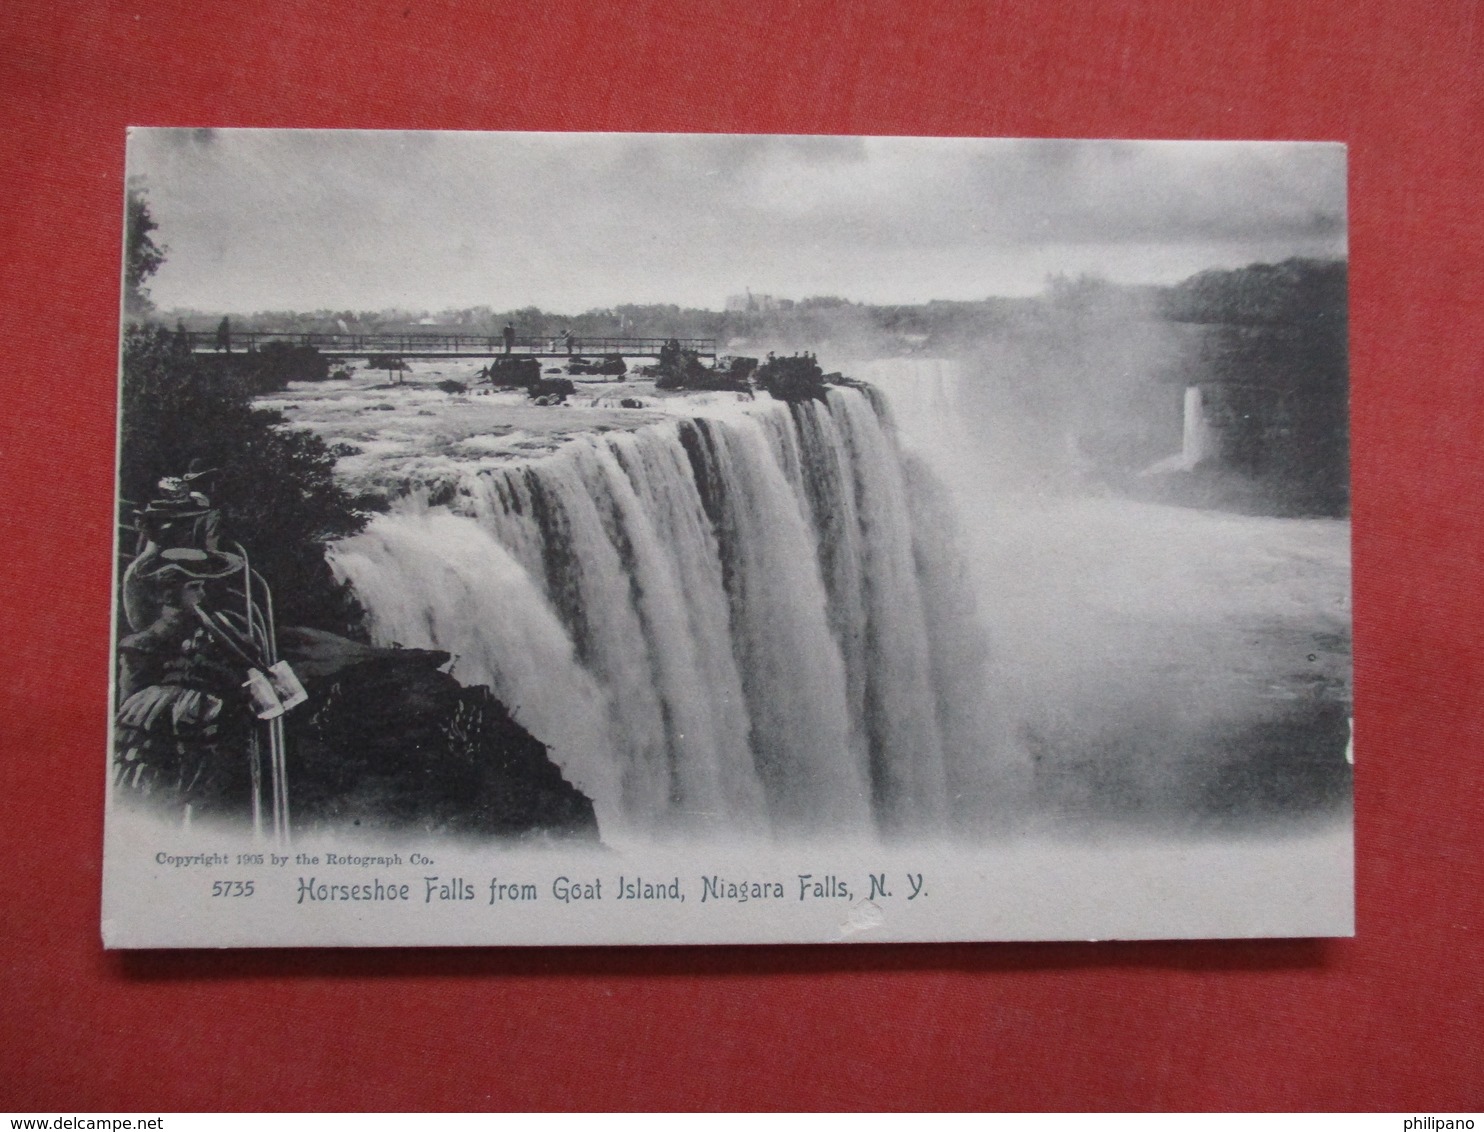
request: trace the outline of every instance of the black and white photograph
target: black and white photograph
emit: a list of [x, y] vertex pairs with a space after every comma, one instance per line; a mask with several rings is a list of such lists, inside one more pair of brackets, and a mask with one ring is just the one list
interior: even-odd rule
[[1342, 936], [1354, 931], [1346, 149], [1336, 143], [136, 128], [128, 132], [122, 261], [117, 535], [102, 934], [109, 947], [820, 942]]

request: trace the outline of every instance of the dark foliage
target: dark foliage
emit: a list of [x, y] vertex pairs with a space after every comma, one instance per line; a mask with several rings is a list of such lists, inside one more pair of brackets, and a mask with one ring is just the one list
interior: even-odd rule
[[1284, 323], [1320, 326], [1342, 323], [1346, 320], [1348, 275], [1346, 262], [1295, 258], [1276, 264], [1256, 264], [1236, 270], [1214, 270], [1201, 272], [1166, 290], [1161, 297], [1161, 312], [1172, 321], [1248, 325]]
[[334, 456], [318, 436], [288, 427], [281, 413], [252, 407], [253, 375], [233, 367], [200, 363], [169, 332], [159, 327], [130, 326], [123, 341], [120, 485], [123, 498], [139, 506], [154, 497], [160, 478], [182, 474], [194, 458], [217, 470], [212, 500], [223, 512], [224, 535], [243, 544], [273, 589], [280, 624], [305, 624], [345, 632], [359, 621], [356, 609], [333, 579], [323, 558], [324, 542], [356, 533], [365, 525], [373, 501], [353, 497], [333, 480]]
[[200, 354], [194, 357], [201, 372], [231, 379], [251, 396], [283, 391], [291, 381], [324, 381], [330, 378], [329, 360], [314, 347], [280, 342], [270, 342], [260, 349], [248, 352]]
[[1237, 270], [1203, 272], [1166, 291], [1161, 306], [1170, 321], [1199, 323], [1185, 367], [1185, 378], [1200, 380], [1212, 415], [1224, 432], [1226, 463], [1237, 471], [1280, 488], [1283, 512], [1345, 514], [1348, 508], [1348, 368], [1347, 265], [1342, 261], [1291, 259], [1278, 264], [1257, 264]]

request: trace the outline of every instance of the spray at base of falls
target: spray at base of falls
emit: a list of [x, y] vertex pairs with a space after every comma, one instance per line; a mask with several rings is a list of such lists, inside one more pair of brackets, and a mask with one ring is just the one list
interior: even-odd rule
[[1011, 804], [1012, 779], [984, 711], [988, 673], [981, 625], [949, 532], [952, 524], [919, 473], [909, 474], [881, 417], [885, 407], [853, 388], [835, 388], [825, 404], [762, 402], [726, 412], [582, 437], [541, 458], [462, 476], [451, 511], [410, 499], [331, 551], [331, 567], [357, 592], [377, 642], [449, 650], [462, 683], [489, 685], [578, 787], [593, 799], [604, 837], [725, 832], [742, 837], [829, 835], [929, 836], [980, 823]]

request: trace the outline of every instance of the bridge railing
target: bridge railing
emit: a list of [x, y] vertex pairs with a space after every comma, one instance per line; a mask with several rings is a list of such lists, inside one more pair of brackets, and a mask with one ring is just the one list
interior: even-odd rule
[[[349, 356], [379, 354], [410, 356], [468, 355], [489, 357], [507, 352], [504, 338], [498, 334], [456, 334], [429, 332], [341, 333], [270, 331], [233, 331], [225, 344], [216, 331], [187, 331], [192, 351], [207, 353], [228, 349], [232, 352], [256, 351], [271, 343], [314, 347], [323, 353]], [[573, 336], [569, 343], [564, 337], [517, 336], [511, 344], [510, 353], [537, 355], [593, 355], [658, 356], [670, 337]], [[716, 356], [716, 339], [690, 337], [673, 339], [683, 348], [704, 356]]]

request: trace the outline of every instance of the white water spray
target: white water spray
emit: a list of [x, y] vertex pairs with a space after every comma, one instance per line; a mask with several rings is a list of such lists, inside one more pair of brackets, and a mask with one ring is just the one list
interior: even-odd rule
[[409, 500], [336, 548], [331, 564], [366, 606], [376, 641], [453, 651], [460, 680], [489, 684], [595, 804], [605, 837], [725, 832], [740, 836], [933, 835], [995, 809], [997, 745], [988, 739], [982, 702], [988, 680], [983, 639], [940, 511], [933, 510], [865, 394], [833, 388], [826, 404], [772, 402], [581, 438], [544, 457], [462, 476], [454, 512]]

